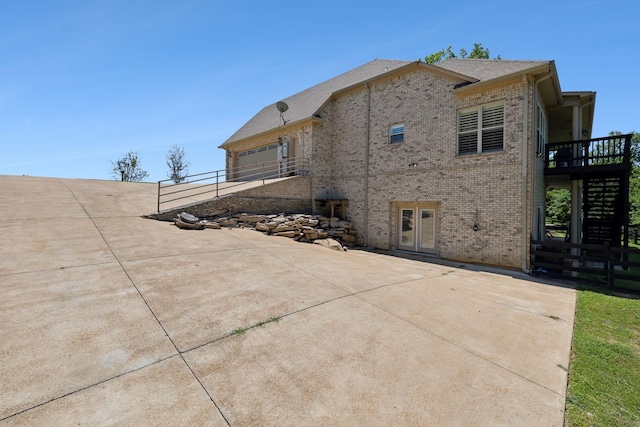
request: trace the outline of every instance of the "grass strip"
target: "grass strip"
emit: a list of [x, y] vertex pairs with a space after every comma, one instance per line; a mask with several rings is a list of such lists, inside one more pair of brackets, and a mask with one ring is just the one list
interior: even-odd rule
[[606, 291], [586, 290], [578, 290], [577, 301], [566, 409], [566, 426], [640, 426], [640, 298], [609, 295]]

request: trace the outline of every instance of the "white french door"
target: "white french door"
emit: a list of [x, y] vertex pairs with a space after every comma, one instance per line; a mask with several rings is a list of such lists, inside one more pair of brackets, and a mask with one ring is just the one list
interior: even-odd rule
[[426, 208], [415, 206], [404, 206], [398, 208], [398, 249], [420, 252], [436, 252], [436, 209], [432, 208]]

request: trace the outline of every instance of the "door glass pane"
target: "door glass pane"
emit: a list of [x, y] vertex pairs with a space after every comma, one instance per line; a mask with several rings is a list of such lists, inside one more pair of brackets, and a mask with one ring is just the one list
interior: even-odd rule
[[413, 209], [402, 209], [401, 220], [402, 221], [401, 228], [401, 245], [413, 245], [413, 231], [414, 227], [413, 220], [414, 213]]
[[425, 248], [435, 248], [435, 211], [430, 209], [421, 209], [421, 221], [420, 228], [421, 232], [420, 239], [420, 247]]

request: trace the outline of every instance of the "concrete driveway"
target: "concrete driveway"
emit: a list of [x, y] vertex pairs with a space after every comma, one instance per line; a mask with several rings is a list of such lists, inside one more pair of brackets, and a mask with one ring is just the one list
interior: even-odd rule
[[562, 426], [575, 300], [574, 290], [535, 281], [515, 272], [480, 271], [354, 250], [345, 253], [240, 229], [185, 231], [166, 223], [139, 218], [155, 209], [155, 185], [99, 181], [0, 176], [0, 425], [161, 425], [264, 426], [336, 425], [425, 426], [431, 425]]

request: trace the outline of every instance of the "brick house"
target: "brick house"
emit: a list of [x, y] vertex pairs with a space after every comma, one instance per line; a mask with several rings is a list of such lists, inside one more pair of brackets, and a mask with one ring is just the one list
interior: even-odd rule
[[545, 149], [548, 143], [590, 138], [596, 92], [561, 92], [554, 61], [527, 61], [450, 59], [435, 66], [421, 62], [376, 60], [264, 108], [219, 147], [227, 151], [227, 174], [243, 180], [243, 170], [252, 165], [277, 165], [278, 174], [286, 173], [292, 163], [308, 158], [310, 166], [306, 178], [312, 210], [323, 213], [328, 206], [352, 222], [358, 232], [358, 244], [393, 251], [400, 250], [433, 254], [446, 259], [527, 269], [529, 265], [530, 238], [539, 239], [544, 235], [545, 189], [549, 183], [545, 177]]

